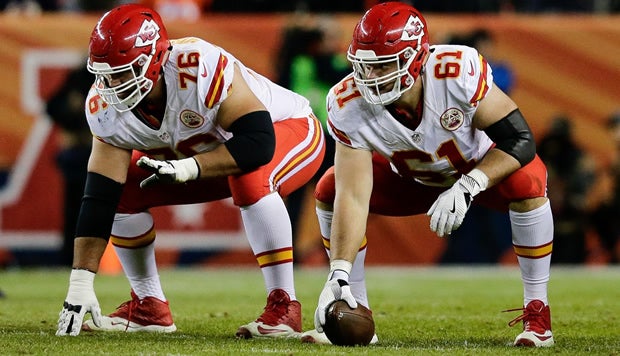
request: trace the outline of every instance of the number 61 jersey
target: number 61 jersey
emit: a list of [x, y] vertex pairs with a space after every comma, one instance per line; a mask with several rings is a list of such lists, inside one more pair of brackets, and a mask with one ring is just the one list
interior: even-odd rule
[[[293, 118], [304, 118], [312, 113], [308, 100], [301, 96], [272, 82], [263, 76], [246, 67], [232, 55], [221, 48], [198, 38], [188, 37], [170, 41], [173, 47], [163, 68], [163, 73], [160, 79], [165, 81], [166, 99], [166, 108], [162, 118], [150, 119], [148, 114], [139, 112], [139, 107], [131, 111], [121, 113], [103, 102], [93, 87], [90, 91], [86, 103], [86, 115], [91, 131], [97, 139], [117, 147], [142, 151], [157, 159], [174, 159], [193, 156], [198, 153], [209, 151], [232, 137], [231, 133], [225, 130], [217, 123], [216, 118], [220, 105], [228, 96], [234, 76], [234, 65], [238, 66], [241, 74], [252, 91], [268, 110], [273, 122]], [[161, 126], [156, 126], [161, 119]]]
[[411, 178], [422, 184], [436, 186], [451, 186], [461, 174], [469, 172], [485, 154], [493, 143], [483, 131], [474, 128], [472, 121], [478, 102], [483, 99], [492, 85], [492, 75], [490, 66], [476, 50], [470, 47], [453, 45], [437, 45], [431, 47], [428, 60], [418, 80], [422, 80], [423, 92], [421, 107], [421, 118], [418, 125], [405, 125], [397, 120], [388, 106], [374, 105], [364, 100], [354, 84], [352, 75], [347, 76], [331, 89], [327, 97], [329, 131], [336, 141], [353, 148], [375, 151], [388, 159], [393, 170], [401, 176]]

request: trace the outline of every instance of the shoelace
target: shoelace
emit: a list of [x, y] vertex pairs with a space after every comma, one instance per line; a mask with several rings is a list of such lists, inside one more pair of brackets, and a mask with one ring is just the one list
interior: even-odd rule
[[530, 315], [529, 311], [524, 307], [520, 307], [522, 308], [517, 308], [505, 310], [501, 311], [504, 312], [511, 312], [520, 311], [523, 313], [509, 322], [508, 323], [508, 327], [512, 327]]
[[273, 314], [277, 314], [278, 310], [279, 307], [284, 306], [288, 310], [288, 306], [283, 304], [285, 304], [283, 300], [280, 299], [278, 300], [271, 301], [265, 306], [264, 311], [261, 315], [257, 320], [266, 324], [270, 325], [274, 323], [278, 324], [276, 323], [280, 320], [266, 320], [265, 316], [270, 316]]
[[116, 308], [119, 309], [125, 306], [128, 306], [128, 311], [127, 322], [125, 326], [125, 330], [123, 331], [127, 332], [128, 329], [130, 324], [131, 317], [133, 312], [134, 306], [136, 303], [140, 303], [140, 301], [141, 300], [133, 298], [129, 301], [124, 302]]

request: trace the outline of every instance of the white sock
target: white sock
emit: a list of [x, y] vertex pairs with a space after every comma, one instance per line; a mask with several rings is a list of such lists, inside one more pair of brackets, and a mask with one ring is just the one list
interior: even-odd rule
[[[357, 253], [349, 278], [349, 283], [351, 287], [351, 291], [356, 300], [363, 305], [370, 308], [367, 295], [367, 291], [365, 281], [365, 270], [364, 266], [366, 253], [366, 246]], [[323, 237], [328, 241], [330, 240], [332, 217], [333, 219], [333, 212], [321, 209], [317, 207], [316, 212], [318, 218], [320, 230]], [[330, 251], [327, 245], [325, 249], [329, 259], [330, 255]]]
[[241, 208], [241, 215], [249, 243], [256, 257], [263, 274], [265, 285], [268, 293], [276, 289], [282, 289], [287, 292], [291, 300], [296, 300], [293, 271], [292, 230], [290, 219], [285, 205], [279, 194], [273, 193], [264, 197], [252, 205]]
[[537, 299], [548, 305], [547, 287], [550, 275], [550, 271], [551, 251], [554, 231], [552, 214], [549, 201], [547, 201], [544, 205], [531, 211], [522, 213], [511, 211], [509, 212], [511, 223], [513, 238], [513, 248], [517, 254], [524, 288], [524, 307], [531, 301]]
[[[155, 258], [155, 247], [154, 238], [147, 245], [128, 248], [121, 247], [115, 244], [114, 247], [117, 255], [132, 289], [137, 296], [141, 299], [148, 296], [166, 301], [161, 285]], [[151, 215], [147, 213], [141, 213], [137, 214], [116, 214], [112, 230], [112, 235], [127, 241], [131, 244], [130, 240], [142, 238], [153, 229], [153, 220]]]

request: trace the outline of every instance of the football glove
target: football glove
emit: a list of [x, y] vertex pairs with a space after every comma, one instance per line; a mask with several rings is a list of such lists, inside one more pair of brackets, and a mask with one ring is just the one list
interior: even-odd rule
[[331, 262], [331, 266], [328, 280], [325, 285], [320, 295], [318, 305], [315, 311], [314, 324], [318, 332], [323, 332], [323, 326], [326, 322], [326, 314], [327, 310], [332, 303], [338, 300], [343, 300], [352, 308], [357, 308], [357, 302], [353, 296], [347, 280], [352, 266], [350, 262], [343, 260], [336, 260]]
[[430, 222], [430, 229], [435, 232], [440, 237], [448, 236], [461, 225], [474, 197], [480, 192], [485, 190], [488, 184], [488, 178], [481, 170], [475, 169], [468, 173], [461, 176], [450, 189], [440, 194], [426, 214], [431, 217]]
[[194, 158], [188, 158], [180, 160], [175, 160], [163, 161], [152, 159], [146, 156], [142, 156], [137, 162], [137, 165], [141, 168], [154, 173], [150, 176], [140, 182], [140, 187], [144, 188], [159, 182], [164, 183], [181, 183], [199, 178], [200, 173], [199, 166]]
[[97, 298], [95, 294], [93, 284], [95, 273], [85, 270], [74, 269], [71, 273], [68, 292], [61, 311], [60, 310], [56, 334], [58, 336], [66, 336], [64, 335], [76, 336], [80, 333], [84, 317], [86, 313], [90, 313], [94, 324], [97, 326], [101, 326], [101, 312]]

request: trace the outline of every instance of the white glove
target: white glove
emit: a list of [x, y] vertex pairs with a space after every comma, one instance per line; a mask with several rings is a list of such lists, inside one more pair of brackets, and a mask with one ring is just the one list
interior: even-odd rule
[[344, 260], [336, 260], [331, 262], [331, 265], [329, 277], [320, 295], [318, 305], [315, 311], [314, 323], [315, 327], [318, 332], [323, 332], [323, 325], [325, 325], [326, 319], [326, 314], [327, 310], [332, 303], [338, 300], [344, 300], [352, 308], [357, 308], [357, 303], [351, 292], [348, 282], [348, 278], [351, 268], [351, 263]]
[[462, 175], [451, 188], [439, 195], [437, 199], [428, 211], [426, 215], [431, 216], [430, 225], [430, 229], [435, 232], [440, 237], [448, 236], [461, 225], [474, 197], [480, 192], [485, 190], [488, 184], [489, 179], [483, 172], [478, 169], [473, 169], [470, 173]]
[[194, 158], [188, 158], [180, 160], [159, 161], [143, 155], [137, 162], [137, 165], [141, 168], [154, 173], [140, 183], [140, 187], [144, 188], [159, 182], [166, 183], [181, 183], [199, 178], [200, 173], [199, 166]]
[[56, 334], [58, 336], [66, 336], [64, 335], [77, 336], [80, 332], [85, 314], [90, 312], [92, 317], [93, 323], [97, 326], [101, 326], [101, 312], [97, 298], [95, 294], [93, 284], [95, 273], [85, 270], [74, 269], [71, 273], [68, 292], [61, 311], [59, 317]]

